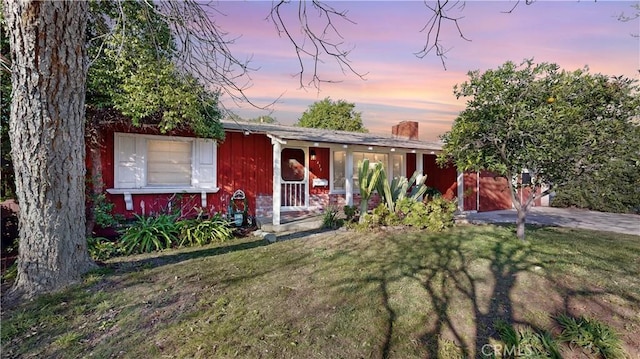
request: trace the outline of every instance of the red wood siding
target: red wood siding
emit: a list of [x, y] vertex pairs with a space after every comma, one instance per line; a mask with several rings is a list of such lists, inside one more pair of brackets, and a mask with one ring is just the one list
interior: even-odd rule
[[324, 194], [329, 194], [329, 186], [313, 187], [312, 182], [314, 178], [325, 179], [329, 182], [330, 176], [330, 152], [329, 148], [312, 147], [309, 151], [315, 151], [316, 159], [314, 160], [310, 158], [309, 163], [309, 191], [311, 195]]
[[507, 209], [512, 207], [511, 199], [506, 178], [497, 176], [494, 173], [486, 171], [480, 171], [479, 178], [475, 172], [470, 172], [464, 173], [464, 210], [469, 211], [489, 211]]
[[491, 211], [495, 210], [508, 209], [512, 207], [510, 194], [506, 177], [500, 177], [491, 172], [485, 171], [480, 171], [480, 184], [479, 199], [480, 205], [478, 211]]
[[257, 195], [267, 195], [271, 196], [273, 180], [273, 155], [271, 141], [266, 135], [256, 134], [245, 135], [237, 132], [227, 132], [225, 140], [218, 148], [218, 180], [217, 184], [221, 191], [217, 194], [222, 201], [221, 205], [225, 205], [225, 212], [228, 199], [236, 190], [240, 189], [244, 191], [248, 199], [251, 214], [255, 213]]
[[412, 153], [407, 153], [406, 158], [406, 173], [408, 177], [411, 177], [416, 170], [416, 154]]
[[[226, 212], [229, 199], [235, 190], [242, 189], [247, 196], [250, 215], [255, 213], [257, 195], [272, 195], [273, 160], [271, 140], [264, 135], [254, 134], [246, 136], [242, 133], [227, 132], [225, 140], [218, 145], [217, 156], [217, 183], [220, 191], [216, 194], [211, 193], [207, 195], [207, 212]], [[135, 213], [142, 214], [142, 206], [146, 215], [161, 212], [166, 212], [170, 202], [173, 208], [181, 208], [183, 215], [191, 215], [196, 214], [201, 202], [200, 194], [184, 194], [175, 196], [170, 194], [133, 194], [133, 211], [126, 211], [123, 195], [113, 195], [107, 194], [107, 199], [115, 205], [114, 212], [130, 217]], [[151, 134], [159, 134], [155, 128], [137, 128], [129, 126], [116, 127], [102, 129], [100, 133], [103, 140], [100, 153], [103, 170], [102, 178], [106, 189], [114, 187], [114, 132], [121, 132]], [[173, 131], [169, 135], [192, 137], [187, 131]], [[87, 165], [91, 166], [91, 159], [87, 155]]]
[[423, 155], [423, 160], [424, 172], [427, 176], [426, 186], [435, 188], [442, 193], [443, 197], [451, 200], [457, 196], [457, 171], [453, 165], [442, 168], [436, 163], [436, 155]]
[[477, 211], [477, 174], [474, 172], [467, 172], [463, 174], [463, 194], [464, 200], [463, 205], [465, 211]]

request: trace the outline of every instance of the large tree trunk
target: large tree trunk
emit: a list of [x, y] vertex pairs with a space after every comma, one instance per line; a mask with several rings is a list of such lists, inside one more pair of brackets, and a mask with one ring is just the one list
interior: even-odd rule
[[20, 235], [17, 279], [14, 286], [16, 292], [28, 296], [56, 290], [80, 279], [81, 275], [94, 265], [87, 252], [85, 232], [85, 156], [84, 133], [86, 67], [85, 32], [87, 16], [87, 3], [82, 1], [59, 2], [55, 1], [43, 1], [5, 0], [4, 7], [10, 38], [12, 61], [12, 82], [13, 98], [10, 120], [10, 137], [15, 171], [17, 196], [20, 206]]

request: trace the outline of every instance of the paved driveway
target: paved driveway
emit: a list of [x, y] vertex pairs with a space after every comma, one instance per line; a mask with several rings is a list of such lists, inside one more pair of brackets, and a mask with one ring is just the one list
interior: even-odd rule
[[[568, 208], [570, 209], [547, 207], [533, 207], [527, 216], [527, 223], [545, 225], [589, 229], [636, 235], [640, 235], [640, 215], [608, 213]], [[515, 223], [516, 217], [516, 210], [502, 210], [476, 213], [466, 213], [465, 218], [472, 223]]]

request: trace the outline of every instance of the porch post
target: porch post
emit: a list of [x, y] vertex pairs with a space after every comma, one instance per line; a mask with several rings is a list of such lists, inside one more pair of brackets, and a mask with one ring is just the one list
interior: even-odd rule
[[[424, 170], [424, 165], [423, 161], [424, 155], [423, 153], [417, 152], [416, 155], [416, 171], [417, 171], [424, 176], [425, 175]], [[420, 196], [419, 201], [422, 201], [424, 198], [424, 196]]]
[[280, 225], [281, 195], [281, 143], [276, 139], [272, 138], [273, 152], [273, 172], [272, 207], [272, 224], [276, 226]]
[[347, 149], [346, 153], [345, 166], [345, 199], [346, 205], [351, 206], [353, 205], [353, 154], [351, 149]]

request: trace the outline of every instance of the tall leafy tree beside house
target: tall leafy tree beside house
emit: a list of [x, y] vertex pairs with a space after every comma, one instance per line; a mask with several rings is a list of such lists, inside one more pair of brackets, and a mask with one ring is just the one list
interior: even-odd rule
[[295, 125], [302, 127], [306, 127], [339, 130], [355, 132], [368, 132], [362, 122], [361, 113], [355, 111], [355, 104], [347, 102], [344, 100], [333, 101], [329, 97], [311, 104]]
[[[489, 170], [507, 178], [512, 200], [517, 211], [517, 236], [524, 241], [526, 217], [535, 200], [568, 183], [577, 183], [588, 176], [603, 170], [611, 160], [636, 158], [635, 169], [638, 170], [638, 141], [633, 138], [637, 132], [640, 109], [640, 98], [637, 80], [589, 73], [587, 68], [574, 71], [561, 70], [558, 65], [550, 63], [537, 64], [529, 59], [518, 65], [509, 61], [494, 70], [469, 72], [469, 81], [453, 88], [455, 96], [469, 98], [464, 111], [457, 117], [451, 131], [442, 136], [445, 144], [439, 159], [442, 163], [451, 159], [461, 171]], [[524, 170], [532, 177], [530, 183], [523, 183], [518, 179]], [[528, 187], [533, 190], [521, 200], [516, 191]]]
[[[130, 118], [133, 126], [151, 120], [164, 132], [186, 124], [200, 136], [218, 138], [223, 136], [216, 93], [209, 91], [192, 76], [179, 70], [172, 62], [173, 39], [164, 19], [145, 2], [8, 2], [2, 3], [8, 31], [11, 65], [12, 102], [8, 125], [12, 159], [16, 176], [16, 196], [20, 205], [20, 237], [17, 279], [14, 286], [15, 292], [29, 296], [58, 289], [79, 279], [81, 274], [94, 266], [87, 252], [85, 236], [87, 228], [91, 228], [92, 214], [85, 220], [85, 135], [89, 135], [90, 156], [99, 156], [100, 124], [115, 119], [109, 109], [114, 109]], [[88, 169], [94, 178], [93, 187], [95, 192], [101, 192], [99, 160], [91, 163], [99, 167]], [[85, 47], [85, 39], [97, 40]], [[88, 64], [92, 65], [87, 81]]]
[[[89, 14], [87, 44], [89, 55], [94, 61], [88, 71], [87, 90], [87, 136], [91, 166], [89, 173], [91, 180], [89, 199], [98, 198], [104, 192], [100, 154], [103, 141], [100, 128], [117, 119], [137, 127], [144, 122], [156, 125], [162, 134], [179, 127], [187, 126], [199, 137], [223, 139], [224, 132], [220, 123], [221, 113], [218, 108], [218, 93], [207, 90], [192, 74], [180, 72], [172, 60], [177, 53], [170, 27], [165, 18], [151, 8], [151, 4], [130, 1], [126, 2], [102, 1], [92, 2]], [[92, 231], [95, 221], [93, 206], [88, 206], [87, 220], [87, 234]]]

